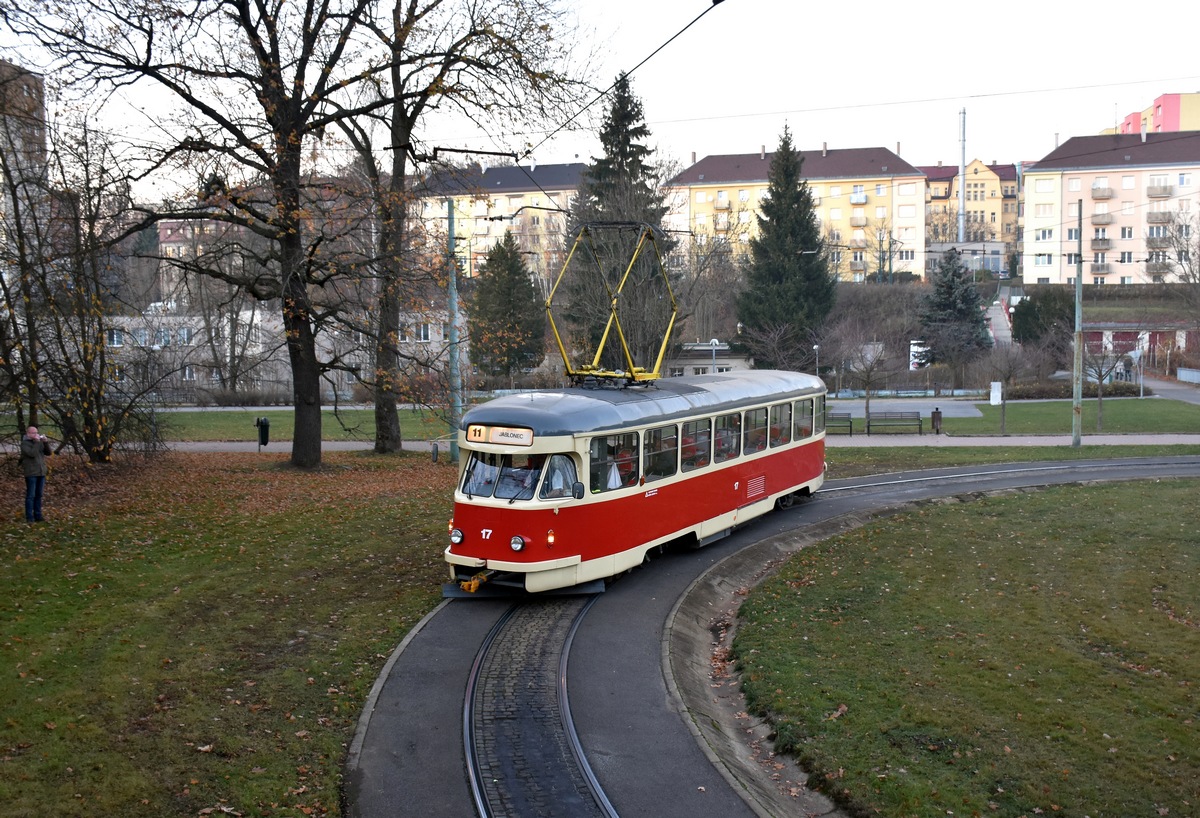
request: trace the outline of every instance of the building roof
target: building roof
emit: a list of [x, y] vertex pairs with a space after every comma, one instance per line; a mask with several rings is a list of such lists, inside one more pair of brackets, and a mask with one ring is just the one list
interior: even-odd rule
[[[928, 181], [934, 182], [939, 181], [952, 181], [958, 174], [958, 165], [951, 166], [942, 164], [934, 166], [917, 166], [917, 170], [924, 174]], [[1003, 164], [992, 163], [985, 165], [1002, 181], [1016, 181], [1018, 177], [1016, 165], [1011, 163]]]
[[[800, 151], [803, 162], [801, 172], [804, 179], [824, 179], [920, 176], [920, 171], [890, 150], [880, 147]], [[759, 153], [714, 155], [705, 157], [673, 178], [669, 184], [676, 186], [692, 186], [704, 184], [717, 184], [763, 182], [768, 181], [773, 152], [760, 151]]]
[[464, 169], [457, 168], [441, 170], [429, 176], [423, 187], [426, 194], [437, 194], [466, 195], [480, 193], [501, 194], [542, 190], [548, 191], [577, 188], [587, 165], [583, 163], [507, 166], [482, 168], [476, 164]]
[[1028, 169], [1029, 172], [1100, 169], [1163, 165], [1200, 164], [1200, 131], [1186, 131], [1139, 134], [1106, 134], [1071, 138]]

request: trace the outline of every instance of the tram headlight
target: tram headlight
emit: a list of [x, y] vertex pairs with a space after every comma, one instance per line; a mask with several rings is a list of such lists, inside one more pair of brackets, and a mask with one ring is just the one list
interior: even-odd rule
[[547, 530], [547, 545], [552, 547], [555, 542], [555, 534], [553, 530]]
[[514, 535], [510, 541], [510, 546], [514, 552], [521, 552], [526, 546], [526, 542], [525, 538], [519, 535]]
[[452, 544], [460, 544], [463, 542], [464, 538], [463, 532], [459, 529], [455, 528], [451, 528], [449, 532], [449, 538]]

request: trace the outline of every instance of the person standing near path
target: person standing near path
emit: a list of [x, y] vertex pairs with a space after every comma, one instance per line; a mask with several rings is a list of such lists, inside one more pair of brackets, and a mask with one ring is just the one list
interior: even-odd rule
[[43, 514], [42, 507], [45, 482], [47, 474], [46, 459], [51, 453], [51, 448], [47, 437], [39, 434], [37, 427], [30, 426], [20, 443], [19, 464], [26, 479], [25, 515], [28, 523], [43, 522]]

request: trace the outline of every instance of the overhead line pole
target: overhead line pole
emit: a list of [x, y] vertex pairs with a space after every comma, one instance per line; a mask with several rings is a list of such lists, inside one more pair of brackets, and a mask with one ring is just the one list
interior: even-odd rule
[[1073, 371], [1072, 438], [1072, 447], [1078, 449], [1081, 445], [1083, 358], [1082, 306], [1082, 272], [1083, 268], [1082, 255], [1082, 204], [1083, 200], [1079, 199], [1077, 205], [1078, 214], [1076, 275], [1075, 282], [1074, 346]]

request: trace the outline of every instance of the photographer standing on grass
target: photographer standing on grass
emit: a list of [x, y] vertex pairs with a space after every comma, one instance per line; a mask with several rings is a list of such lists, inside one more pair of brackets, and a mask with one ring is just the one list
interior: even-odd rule
[[19, 463], [26, 480], [25, 513], [27, 523], [43, 522], [42, 503], [47, 472], [46, 459], [51, 453], [51, 448], [47, 437], [39, 434], [37, 427], [30, 426], [20, 443]]

